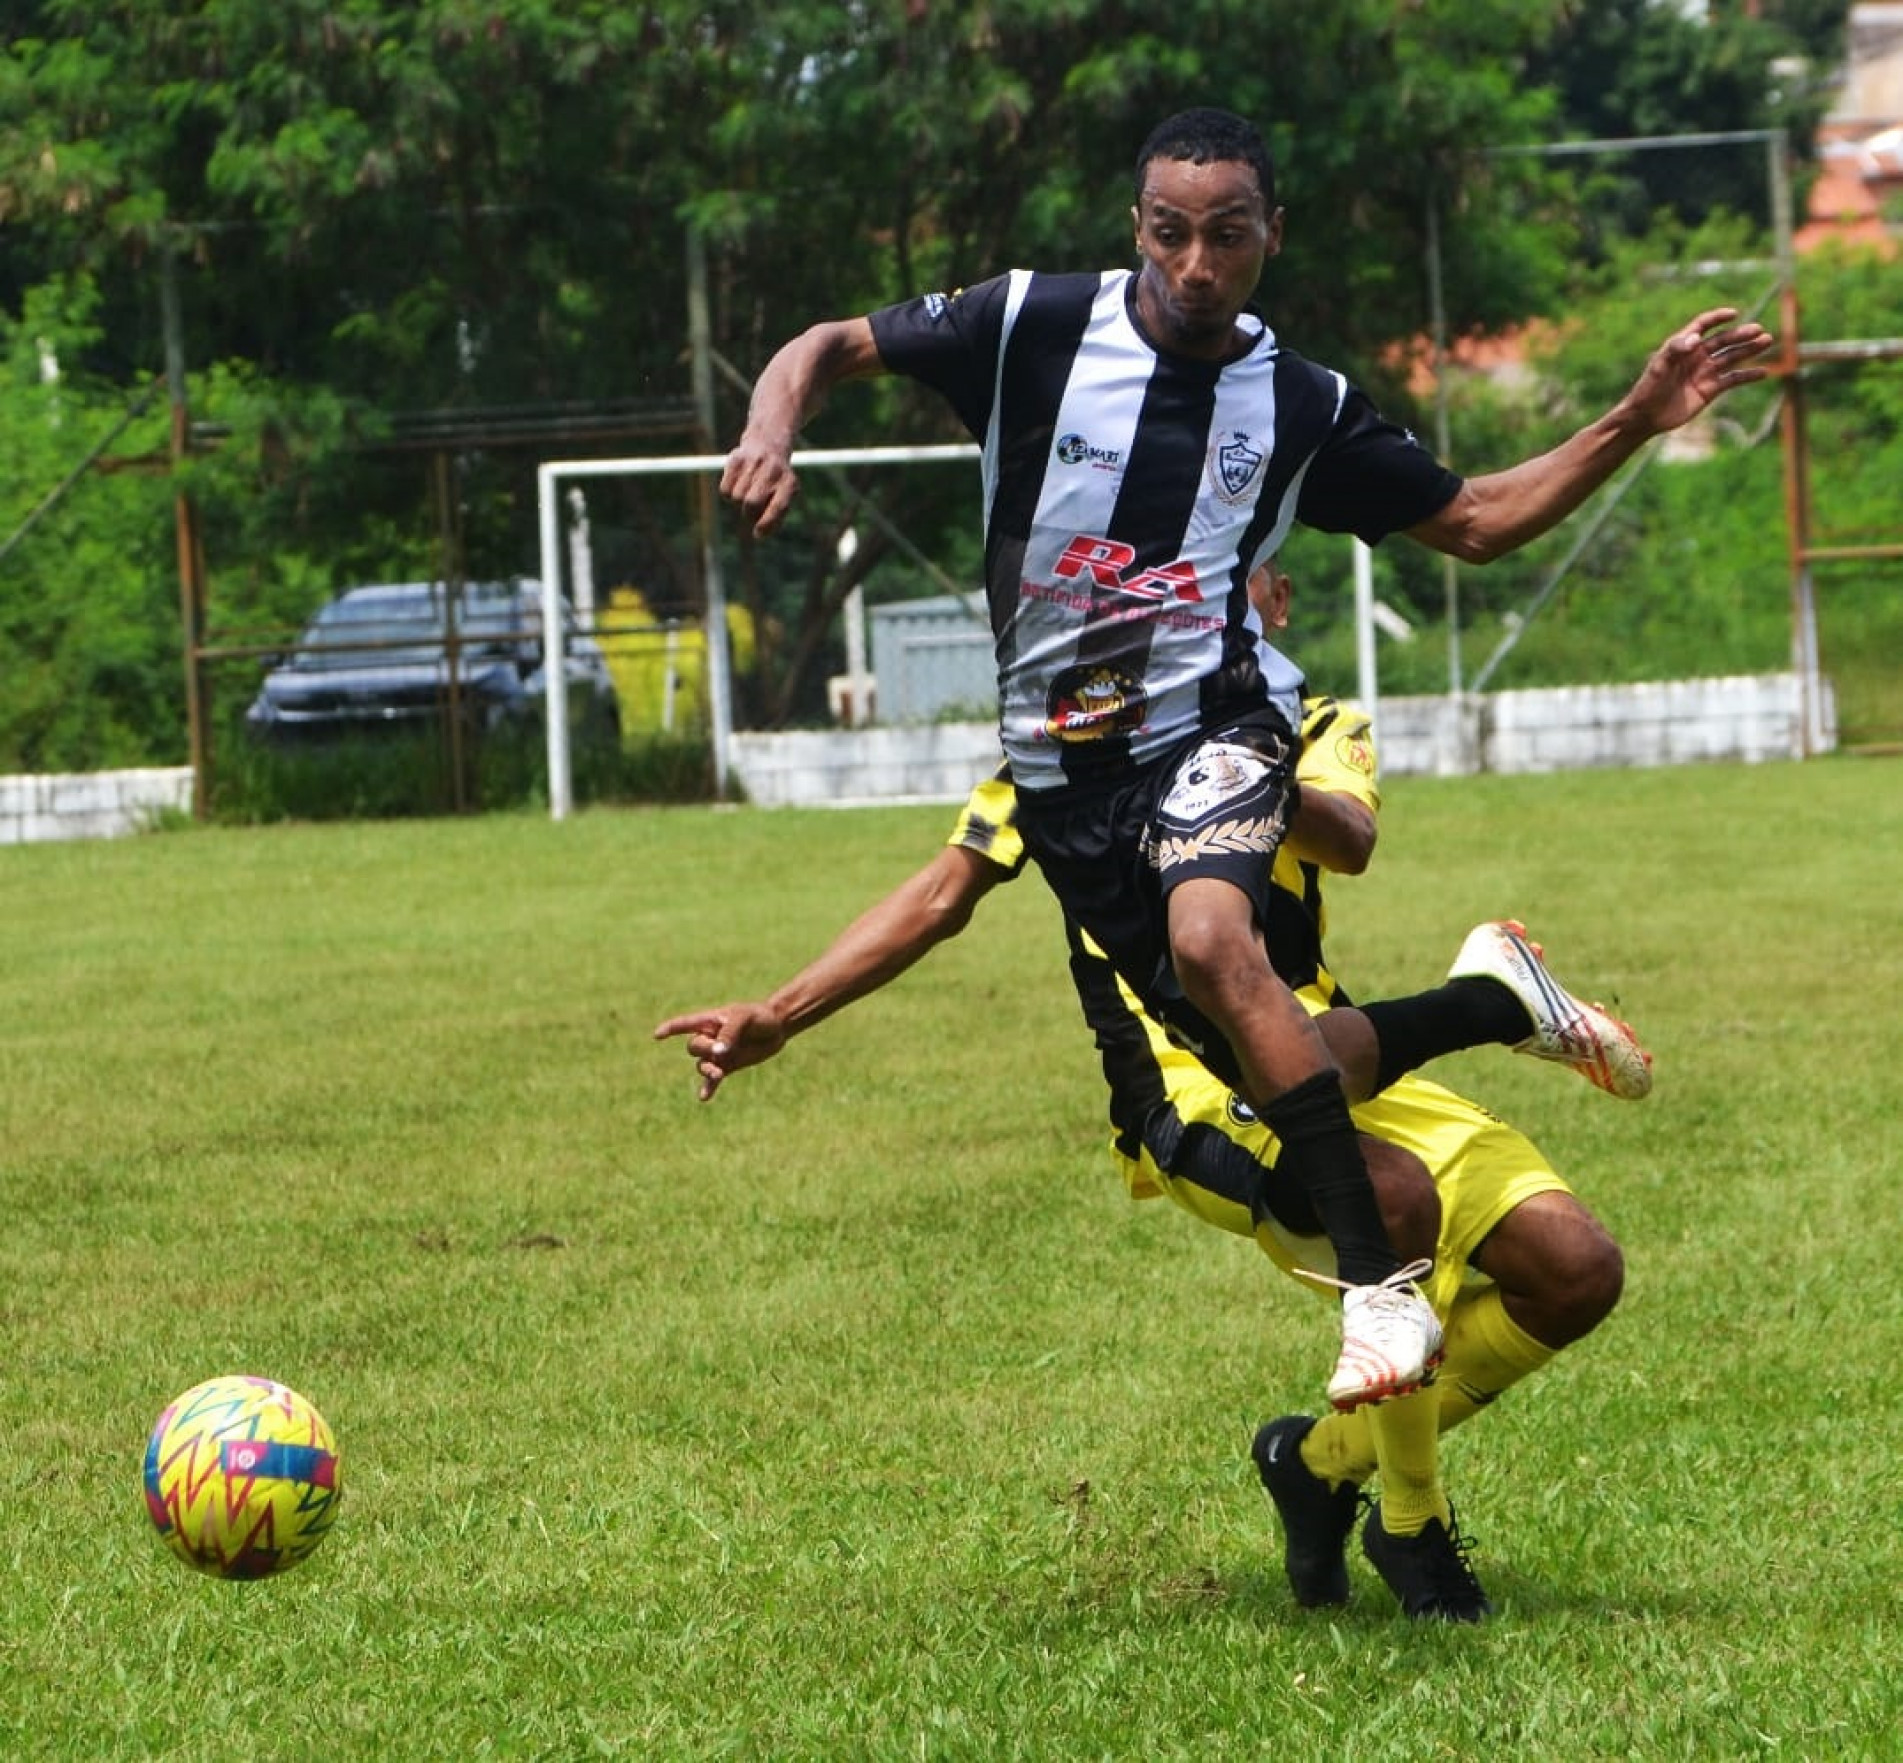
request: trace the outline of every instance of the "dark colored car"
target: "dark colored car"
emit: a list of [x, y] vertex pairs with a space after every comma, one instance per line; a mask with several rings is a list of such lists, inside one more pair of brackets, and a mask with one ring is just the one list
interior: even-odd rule
[[[261, 737], [287, 743], [351, 733], [420, 726], [446, 715], [453, 693], [470, 728], [488, 730], [541, 717], [549, 686], [543, 660], [541, 587], [531, 580], [467, 583], [453, 596], [443, 584], [427, 582], [369, 585], [349, 589], [321, 609], [304, 631], [293, 654], [269, 671], [246, 715], [247, 728]], [[619, 710], [613, 681], [598, 644], [575, 630], [571, 611], [563, 604], [570, 725], [584, 734], [618, 736]], [[456, 658], [453, 676], [450, 659], [452, 627]]]

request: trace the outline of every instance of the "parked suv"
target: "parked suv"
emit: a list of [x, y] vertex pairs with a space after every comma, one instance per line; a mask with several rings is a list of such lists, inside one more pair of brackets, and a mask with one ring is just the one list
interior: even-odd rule
[[[532, 580], [468, 583], [452, 596], [444, 584], [428, 582], [369, 585], [348, 589], [320, 610], [299, 638], [296, 651], [269, 671], [246, 715], [247, 728], [262, 737], [286, 743], [347, 733], [416, 726], [447, 714], [453, 676], [457, 698], [472, 728], [492, 729], [540, 715], [549, 684], [543, 661], [541, 587]], [[598, 644], [575, 630], [572, 613], [564, 602], [566, 677], [571, 721], [579, 731], [604, 736], [619, 735], [619, 710], [613, 682]], [[449, 662], [452, 626], [456, 653], [454, 676]]]

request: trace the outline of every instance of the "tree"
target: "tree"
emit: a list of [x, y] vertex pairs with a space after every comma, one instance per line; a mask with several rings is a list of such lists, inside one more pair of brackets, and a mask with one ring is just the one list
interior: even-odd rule
[[[1566, 133], [1577, 138], [1624, 139], [1679, 134], [1781, 129], [1790, 133], [1795, 161], [1802, 162], [1829, 103], [1829, 82], [1842, 50], [1849, 0], [1791, 0], [1752, 7], [1713, 5], [1702, 19], [1665, 0], [1570, 0], [1556, 30], [1528, 60], [1528, 76], [1555, 89]], [[1635, 236], [1643, 233], [1661, 208], [1692, 226], [1725, 209], [1769, 225], [1769, 195], [1758, 159], [1716, 149], [1698, 159], [1635, 157], [1620, 178], [1596, 178], [1594, 235], [1611, 226]]]
[[[1262, 289], [1270, 318], [1306, 352], [1346, 365], [1393, 401], [1404, 403], [1387, 345], [1422, 330], [1429, 190], [1457, 192], [1470, 221], [1450, 268], [1449, 303], [1461, 325], [1496, 324], [1554, 296], [1572, 233], [1571, 208], [1553, 195], [1559, 181], [1530, 161], [1489, 161], [1486, 147], [1538, 137], [1550, 108], [1515, 72], [1553, 8], [1495, 0], [1458, 9], [1399, 9], [1376, 0], [1339, 0], [1328, 7], [1194, 3], [1172, 7], [1166, 31], [1150, 9], [1041, 0], [978, 7], [913, 4], [902, 17], [768, 7], [749, 27], [778, 46], [724, 103], [706, 187], [692, 211], [719, 246], [722, 347], [748, 372], [804, 322], [979, 278], [1016, 264], [1089, 267], [1129, 260], [1134, 150], [1155, 120], [1194, 103], [1220, 102], [1262, 119], [1282, 166], [1290, 239]], [[843, 513], [830, 503], [809, 522], [808, 549], [795, 560], [786, 538], [746, 567], [778, 574], [803, 630], [819, 628], [851, 582], [831, 561]], [[878, 435], [938, 440], [954, 434], [943, 408], [903, 386], [854, 390], [813, 426], [815, 443]], [[903, 484], [890, 473], [853, 486], [885, 505], [905, 494], [907, 528], [937, 556], [969, 520], [969, 487], [953, 482]], [[876, 543], [854, 558], [856, 572], [880, 563]], [[789, 683], [776, 696], [784, 714], [800, 700]], [[1487, 216], [1511, 212], [1514, 225], [1489, 228]]]
[[[1122, 0], [906, 0], [905, 5], [748, 0], [16, 0], [0, 72], [0, 311], [18, 317], [38, 290], [88, 286], [90, 319], [60, 344], [69, 373], [122, 392], [164, 365], [158, 270], [176, 262], [192, 414], [223, 443], [190, 467], [207, 515], [215, 615], [240, 623], [288, 622], [346, 581], [439, 567], [432, 510], [413, 457], [388, 451], [394, 414], [558, 410], [612, 399], [687, 397], [684, 237], [691, 226], [708, 241], [718, 384], [714, 447], [739, 431], [745, 379], [801, 324], [1022, 264], [1095, 266], [1128, 258], [1131, 158], [1152, 122], [1191, 103], [1219, 102], [1261, 119], [1279, 158], [1290, 233], [1261, 296], [1275, 326], [1304, 352], [1343, 366], [1404, 415], [1406, 390], [1392, 345], [1424, 330], [1428, 215], [1440, 214], [1447, 315], [1454, 330], [1485, 329], [1558, 306], [1586, 228], [1569, 169], [1490, 152], [1598, 121], [1577, 107], [1601, 75], [1623, 95], [1622, 129], [1648, 118], [1709, 125], [1764, 89], [1765, 57], [1829, 23], [1824, 0], [1772, 8], [1758, 25], [1724, 15], [1696, 39], [1632, 0], [1606, 3], [1649, 47], [1628, 70], [1574, 0], [1472, 0], [1460, 7], [1396, 6], [1392, 0], [1183, 0], [1163, 17]], [[762, 642], [761, 710], [778, 721], [818, 712], [840, 596], [892, 553], [876, 519], [849, 569], [837, 562], [836, 535], [864, 496], [954, 572], [969, 573], [969, 486], [948, 473], [814, 487], [809, 542], [738, 553]], [[692, 513], [674, 490], [597, 491], [597, 557], [668, 615], [698, 610]], [[471, 442], [449, 462], [471, 572], [528, 570], [536, 553], [530, 456]], [[813, 440], [943, 438], [945, 413], [898, 384], [857, 390], [814, 425]]]
[[161, 477], [128, 474], [105, 479], [82, 471], [88, 456], [118, 434], [129, 451], [155, 444], [164, 432], [163, 406], [150, 397], [154, 387], [116, 388], [69, 364], [97, 340], [94, 296], [84, 277], [30, 292], [17, 319], [0, 310], [0, 619], [0, 666], [8, 685], [0, 697], [0, 772], [98, 768], [183, 758], [178, 592], [165, 592], [171, 490]]

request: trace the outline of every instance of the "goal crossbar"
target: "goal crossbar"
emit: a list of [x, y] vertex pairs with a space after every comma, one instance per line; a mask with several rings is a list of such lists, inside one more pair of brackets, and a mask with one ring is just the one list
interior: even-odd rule
[[[547, 682], [547, 763], [550, 818], [564, 820], [572, 810], [572, 775], [569, 737], [561, 574], [559, 486], [565, 481], [591, 478], [719, 473], [729, 457], [725, 453], [545, 461], [537, 469], [540, 570]], [[705, 635], [717, 798], [725, 798], [732, 727], [725, 594], [712, 532], [702, 533], [706, 607]], [[794, 468], [838, 469], [855, 466], [978, 460], [981, 449], [970, 443], [793, 450], [789, 461]]]

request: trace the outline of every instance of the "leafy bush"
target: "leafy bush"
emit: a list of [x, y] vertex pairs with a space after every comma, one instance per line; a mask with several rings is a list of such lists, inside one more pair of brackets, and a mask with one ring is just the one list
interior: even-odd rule
[[[547, 805], [546, 736], [539, 724], [470, 732], [459, 750], [453, 749], [444, 726], [345, 737], [300, 751], [260, 744], [234, 719], [221, 732], [213, 758], [213, 818], [230, 823], [410, 817]], [[706, 800], [712, 793], [711, 747], [704, 736], [636, 735], [623, 745], [579, 735], [571, 746], [571, 782], [576, 802], [679, 802]]]

